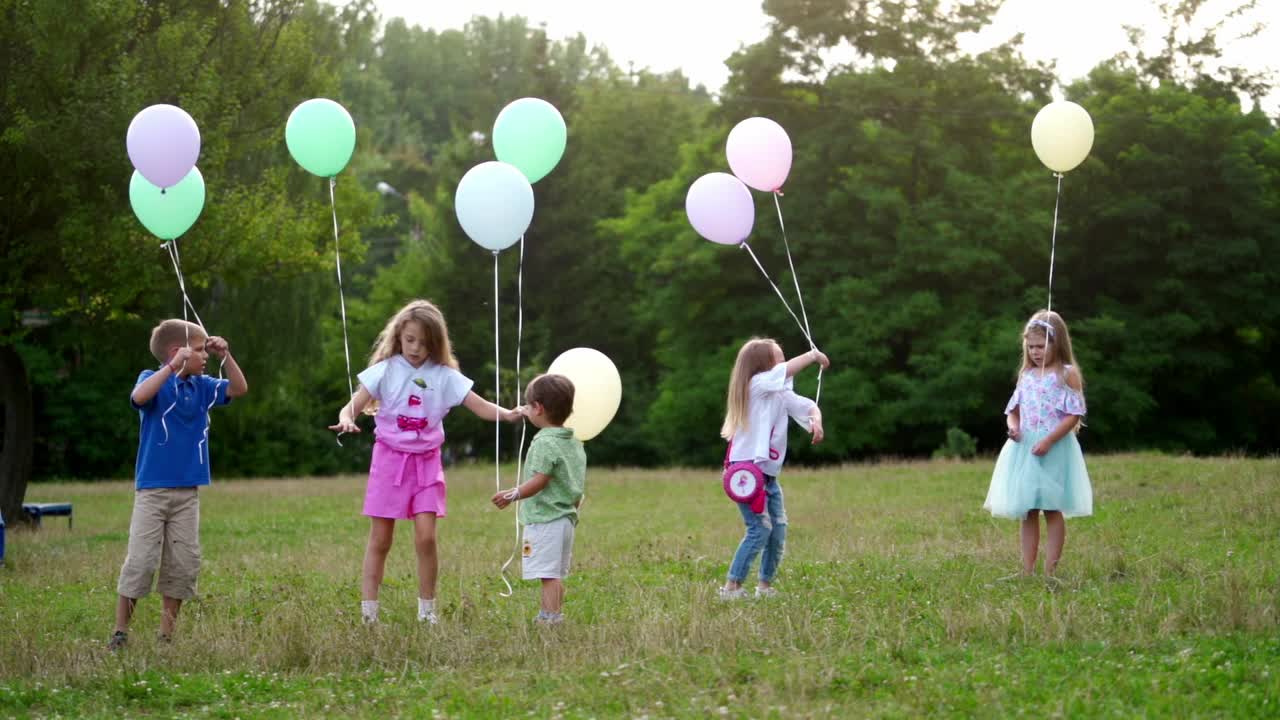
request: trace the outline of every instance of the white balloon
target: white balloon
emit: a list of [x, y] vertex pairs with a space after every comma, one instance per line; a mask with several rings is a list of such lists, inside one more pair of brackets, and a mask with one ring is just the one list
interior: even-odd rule
[[1088, 112], [1078, 104], [1068, 101], [1055, 101], [1044, 107], [1034, 119], [1031, 130], [1032, 145], [1039, 159], [1050, 169], [1056, 172], [1065, 173], [1075, 168], [1089, 155], [1094, 139], [1094, 127]]
[[614, 417], [620, 404], [622, 389], [620, 376], [614, 363], [604, 354], [591, 348], [580, 347], [565, 351], [552, 362], [547, 373], [566, 376], [574, 384], [575, 392], [573, 411], [565, 423], [566, 427], [573, 429], [577, 438], [584, 442], [593, 438], [601, 432]]
[[534, 197], [531, 184], [520, 170], [510, 164], [489, 160], [470, 169], [460, 181], [455, 196], [455, 211], [462, 228], [473, 241], [485, 248], [496, 252], [511, 246], [524, 234], [532, 220], [534, 208]]

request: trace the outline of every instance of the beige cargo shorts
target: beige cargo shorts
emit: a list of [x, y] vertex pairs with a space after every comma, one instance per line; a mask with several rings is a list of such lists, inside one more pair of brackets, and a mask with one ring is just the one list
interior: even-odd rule
[[120, 573], [117, 592], [122, 596], [137, 599], [151, 593], [152, 580], [158, 568], [160, 574], [156, 589], [162, 596], [183, 600], [194, 598], [201, 557], [199, 538], [199, 497], [197, 487], [182, 488], [150, 488], [136, 491], [130, 527], [127, 555]]

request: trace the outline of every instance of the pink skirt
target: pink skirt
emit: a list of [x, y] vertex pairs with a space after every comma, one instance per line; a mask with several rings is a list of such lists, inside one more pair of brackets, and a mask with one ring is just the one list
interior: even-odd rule
[[422, 453], [406, 453], [391, 448], [382, 442], [375, 442], [363, 510], [365, 516], [394, 519], [409, 519], [421, 513], [434, 513], [438, 518], [446, 515], [446, 485], [438, 448]]

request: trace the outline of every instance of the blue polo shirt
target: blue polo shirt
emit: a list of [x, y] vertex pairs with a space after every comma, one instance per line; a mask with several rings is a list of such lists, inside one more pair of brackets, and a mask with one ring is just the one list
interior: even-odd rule
[[[210, 406], [226, 405], [231, 401], [226, 392], [231, 381], [202, 375], [181, 378], [172, 374], [147, 404], [139, 405], [130, 400], [130, 404], [140, 413], [140, 438], [136, 464], [135, 489], [190, 487], [210, 484], [210, 461], [207, 434]], [[156, 370], [143, 370], [139, 376], [134, 388], [154, 374]]]

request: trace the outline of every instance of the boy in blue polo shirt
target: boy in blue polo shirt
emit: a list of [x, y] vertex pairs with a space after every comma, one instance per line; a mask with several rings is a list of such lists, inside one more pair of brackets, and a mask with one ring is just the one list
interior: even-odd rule
[[[182, 320], [172, 319], [161, 322], [152, 332], [149, 349], [161, 364], [157, 370], [142, 370], [129, 401], [140, 415], [140, 437], [135, 476], [135, 495], [127, 554], [119, 578], [115, 630], [108, 646], [115, 651], [127, 644], [127, 632], [136, 601], [150, 592], [155, 571], [159, 568], [158, 590], [164, 598], [160, 635], [162, 641], [171, 639], [182, 602], [194, 596], [200, 563], [198, 487], [210, 483], [209, 410], [247, 393], [247, 383], [224, 338], [207, 336], [201, 326]], [[222, 359], [227, 379], [216, 379], [203, 374], [210, 353]]]

